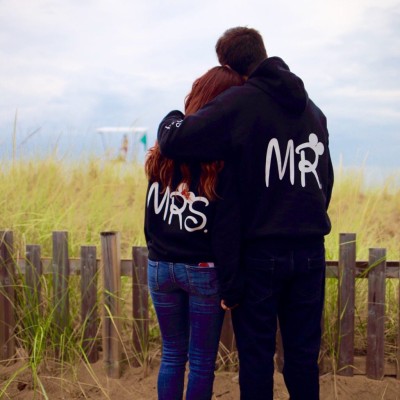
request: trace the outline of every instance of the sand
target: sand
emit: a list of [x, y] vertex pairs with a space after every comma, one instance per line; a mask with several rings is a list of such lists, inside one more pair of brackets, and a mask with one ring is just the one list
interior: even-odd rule
[[[21, 400], [36, 399], [43, 399], [47, 398], [41, 394], [40, 384], [45, 388], [49, 400], [85, 399], [138, 400], [156, 400], [156, 385], [159, 360], [153, 359], [146, 372], [143, 367], [124, 366], [121, 377], [117, 379], [110, 379], [106, 375], [102, 361], [92, 364], [88, 367], [84, 363], [67, 371], [62, 372], [59, 365], [55, 367], [48, 364], [39, 371], [40, 382], [35, 385], [29, 370], [21, 371], [26, 365], [23, 361], [19, 361], [9, 366], [0, 366], [0, 381], [1, 387], [0, 398]], [[381, 381], [369, 379], [362, 375], [351, 377], [343, 377], [329, 373], [320, 377], [321, 387], [321, 400], [376, 400], [380, 399], [395, 400], [400, 399], [400, 380], [387, 377]], [[214, 399], [229, 400], [239, 399], [239, 386], [236, 372], [217, 372], [214, 388]], [[275, 373], [275, 394], [274, 399], [289, 399], [281, 373]], [[5, 390], [5, 382], [17, 372], [17, 376]]]

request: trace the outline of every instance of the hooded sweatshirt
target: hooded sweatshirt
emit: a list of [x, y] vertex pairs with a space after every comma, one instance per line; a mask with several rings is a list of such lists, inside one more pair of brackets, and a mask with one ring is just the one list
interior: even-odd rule
[[292, 248], [309, 244], [322, 243], [331, 226], [327, 212], [333, 185], [333, 171], [329, 149], [329, 139], [326, 118], [322, 112], [309, 98], [301, 79], [291, 72], [283, 60], [277, 57], [265, 59], [252, 74], [243, 86], [228, 89], [196, 113], [182, 120], [182, 114], [178, 111], [170, 112], [159, 126], [158, 139], [161, 151], [166, 157], [190, 160], [207, 160], [231, 158], [235, 164], [235, 178], [238, 184], [241, 221], [242, 248], [245, 254], [260, 255], [270, 247]]
[[239, 303], [241, 295], [241, 288], [242, 284], [239, 273], [239, 258], [240, 230], [239, 205], [237, 201], [237, 188], [231, 164], [226, 160], [222, 170], [218, 175], [216, 189], [217, 198], [211, 200], [198, 190], [201, 173], [200, 163], [189, 163], [191, 178], [190, 185], [182, 184], [182, 177], [179, 166], [179, 161], [175, 163], [173, 178], [171, 185], [165, 188], [158, 181], [149, 181], [145, 207], [145, 235], [149, 252], [149, 260], [188, 264], [193, 268], [198, 268], [199, 273], [206, 268], [216, 268], [221, 297], [229, 307]]

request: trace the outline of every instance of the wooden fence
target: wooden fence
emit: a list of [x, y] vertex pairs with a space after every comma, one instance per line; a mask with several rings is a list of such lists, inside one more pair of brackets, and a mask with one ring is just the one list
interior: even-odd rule
[[[108, 376], [118, 378], [121, 373], [121, 302], [120, 298], [121, 286], [121, 276], [130, 276], [132, 280], [132, 308], [134, 325], [132, 329], [132, 336], [133, 347], [137, 353], [145, 353], [149, 334], [149, 299], [147, 285], [147, 250], [143, 247], [132, 247], [132, 259], [121, 261], [120, 250], [120, 236], [118, 232], [101, 232], [101, 257], [97, 256], [96, 246], [82, 246], [79, 260], [68, 256], [68, 232], [53, 232], [52, 240], [53, 246], [51, 258], [41, 257], [41, 248], [37, 245], [27, 245], [25, 257], [17, 258], [14, 253], [13, 238], [13, 231], [2, 231], [0, 235], [0, 361], [14, 359], [16, 352], [15, 283], [18, 275], [25, 274], [25, 285], [31, 294], [32, 303], [29, 307], [34, 307], [41, 303], [40, 294], [40, 275], [52, 274], [53, 286], [54, 324], [62, 331], [67, 326], [70, 317], [69, 302], [69, 276], [75, 274], [81, 274], [81, 320], [84, 325], [84, 348], [88, 362], [97, 362], [100, 354], [95, 343], [99, 325], [97, 292], [99, 271], [102, 276], [102, 328], [103, 360]], [[400, 380], [400, 283], [397, 301], [397, 333], [396, 354], [393, 372], [385, 371], [384, 345], [385, 341], [384, 329], [385, 319], [385, 288], [386, 279], [400, 279], [400, 261], [387, 261], [385, 248], [370, 248], [368, 261], [356, 261], [356, 235], [352, 233], [340, 234], [339, 261], [327, 261], [326, 278], [337, 278], [338, 283], [337, 374], [352, 376], [355, 370], [354, 340], [355, 320], [355, 278], [368, 278], [368, 306], [366, 375], [373, 379], [382, 379], [384, 375], [396, 375]], [[227, 356], [235, 350], [233, 331], [229, 312], [226, 314], [221, 337], [221, 348], [222, 356]], [[280, 369], [283, 361], [283, 353], [278, 334], [277, 363]]]

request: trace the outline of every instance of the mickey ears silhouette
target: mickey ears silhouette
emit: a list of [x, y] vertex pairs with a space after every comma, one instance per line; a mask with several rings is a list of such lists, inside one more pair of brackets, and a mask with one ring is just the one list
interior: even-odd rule
[[310, 133], [309, 138], [309, 142], [306, 142], [298, 146], [297, 146], [295, 150], [298, 155], [302, 149], [308, 148], [312, 149], [318, 156], [323, 154], [324, 152], [324, 147], [323, 143], [318, 141], [318, 138], [316, 134], [312, 133]]
[[312, 133], [309, 135], [309, 139], [310, 147], [313, 148], [316, 153], [316, 154], [321, 155], [324, 153], [324, 147], [322, 143], [320, 142], [318, 142], [318, 138], [316, 134]]

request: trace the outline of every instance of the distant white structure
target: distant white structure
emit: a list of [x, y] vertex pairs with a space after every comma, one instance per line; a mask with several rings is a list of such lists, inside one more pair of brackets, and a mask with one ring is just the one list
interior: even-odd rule
[[128, 135], [130, 132], [134, 137], [132, 141], [133, 145], [132, 147], [135, 151], [133, 155], [134, 158], [137, 158], [135, 142], [138, 142], [135, 139], [136, 134], [140, 135], [138, 140], [142, 143], [144, 147], [144, 151], [148, 150], [147, 149], [147, 137], [148, 127], [140, 127], [132, 126], [130, 127], [101, 127], [96, 129], [97, 133], [101, 134], [102, 138], [103, 146], [106, 153], [110, 152], [106, 145], [103, 134], [107, 133], [123, 133], [123, 136], [121, 146], [119, 150], [119, 155], [116, 157], [121, 160], [126, 160], [128, 153], [128, 148], [129, 144]]

